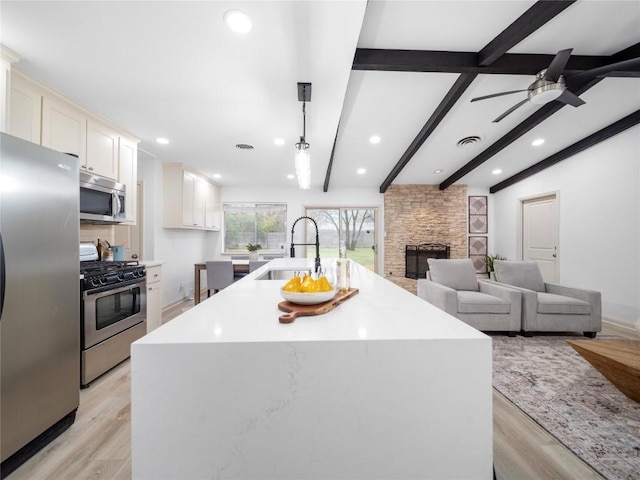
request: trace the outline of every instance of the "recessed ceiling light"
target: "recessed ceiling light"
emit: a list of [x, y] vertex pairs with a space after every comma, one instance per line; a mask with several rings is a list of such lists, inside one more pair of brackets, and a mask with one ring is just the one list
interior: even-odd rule
[[437, 169], [433, 171], [433, 173], [438, 174], [443, 173], [443, 170], [441, 169]]
[[362, 175], [366, 173], [366, 169], [364, 168], [358, 168], [357, 171], [358, 174]]
[[378, 144], [381, 140], [380, 136], [374, 135], [370, 137], [369, 140], [371, 144]]
[[288, 174], [287, 177], [289, 179], [295, 179], [295, 175], [291, 174]]
[[218, 179], [222, 178], [221, 177], [221, 175], [217, 173], [213, 175], [213, 178]]
[[273, 143], [278, 146], [283, 146], [285, 144], [285, 140], [281, 138], [278, 138], [274, 139]]
[[502, 173], [502, 170], [500, 169], [494, 169], [491, 174], [498, 175]]
[[229, 10], [223, 15], [224, 20], [227, 25], [232, 31], [236, 33], [245, 34], [249, 32], [252, 28], [252, 23], [250, 18], [246, 14], [239, 10]]
[[165, 138], [161, 137], [157, 137], [159, 138], [156, 138], [156, 142], [164, 145], [169, 144], [169, 140]]
[[532, 142], [532, 146], [539, 146], [545, 143], [545, 140], [542, 138], [538, 138]]

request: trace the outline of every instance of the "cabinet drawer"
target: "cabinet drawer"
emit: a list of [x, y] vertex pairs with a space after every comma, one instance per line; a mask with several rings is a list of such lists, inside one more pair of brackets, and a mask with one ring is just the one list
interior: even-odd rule
[[162, 280], [162, 268], [163, 267], [159, 266], [146, 267], [146, 284], [152, 284], [158, 282]]

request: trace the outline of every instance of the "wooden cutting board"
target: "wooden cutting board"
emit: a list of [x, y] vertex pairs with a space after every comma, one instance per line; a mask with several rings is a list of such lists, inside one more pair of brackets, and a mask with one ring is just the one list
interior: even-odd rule
[[279, 323], [292, 323], [297, 317], [304, 316], [312, 316], [324, 314], [330, 311], [346, 300], [358, 293], [359, 289], [353, 288], [347, 291], [339, 291], [331, 300], [321, 303], [313, 305], [302, 305], [286, 301], [281, 302], [277, 305], [280, 311], [287, 312], [279, 317]]

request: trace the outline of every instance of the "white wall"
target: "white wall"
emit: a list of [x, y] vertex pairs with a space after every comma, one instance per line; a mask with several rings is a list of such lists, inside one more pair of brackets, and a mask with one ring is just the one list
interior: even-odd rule
[[493, 251], [512, 259], [517, 259], [517, 216], [519, 199], [549, 192], [558, 192], [559, 230], [559, 282], [568, 285], [602, 291], [603, 316], [630, 325], [640, 321], [640, 126], [637, 126], [491, 196], [492, 213], [490, 220], [492, 227]]
[[[139, 155], [138, 175], [143, 184], [144, 194], [144, 214], [145, 220], [143, 230], [144, 260], [152, 260], [163, 261], [163, 292], [162, 305], [166, 306], [182, 299], [194, 288], [194, 264], [210, 259], [221, 258], [222, 244], [221, 232], [207, 232], [176, 229], [166, 229], [162, 227], [162, 164], [150, 155]], [[382, 245], [383, 196], [377, 188], [367, 189], [349, 189], [333, 190], [324, 194], [319, 188], [305, 191], [296, 188], [264, 188], [222, 187], [221, 196], [223, 202], [267, 202], [287, 203], [287, 224], [289, 229], [295, 219], [304, 214], [305, 207], [331, 207], [336, 206], [361, 207], [379, 207], [379, 260], [383, 256]], [[286, 242], [292, 241], [288, 233]], [[296, 238], [298, 235], [298, 227], [296, 227]], [[300, 223], [300, 234], [303, 229]]]

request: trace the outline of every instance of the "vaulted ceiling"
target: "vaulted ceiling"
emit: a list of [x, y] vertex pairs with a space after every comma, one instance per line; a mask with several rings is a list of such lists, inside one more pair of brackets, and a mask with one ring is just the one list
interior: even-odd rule
[[[438, 184], [441, 188], [460, 183], [496, 190], [640, 122], [640, 1], [367, 1], [249, 2], [15, 2], [3, 0], [0, 4], [1, 42], [23, 57], [15, 66], [139, 137], [141, 149], [161, 161], [183, 162], [211, 176], [219, 173], [221, 185], [292, 187], [294, 145], [302, 133], [302, 105], [297, 98], [296, 82], [312, 82], [312, 100], [306, 104], [306, 139], [311, 145], [312, 189], [359, 187], [376, 188], [383, 192], [392, 184]], [[587, 103], [577, 108], [555, 101], [540, 106], [527, 101], [497, 123], [492, 121], [528, 96], [525, 91], [474, 102], [470, 99], [505, 91], [526, 90], [538, 72], [549, 66], [558, 50], [574, 49], [563, 72], [569, 89]], [[242, 37], [226, 29], [221, 17], [232, 8], [243, 10], [254, 21], [252, 31]], [[165, 147], [154, 141], [159, 135], [171, 139]], [[255, 146], [249, 151], [233, 147], [241, 142]], [[461, 147], [456, 144], [465, 137], [479, 137]], [[536, 138], [546, 139], [538, 148], [530, 144]], [[616, 68], [591, 71], [620, 61]], [[376, 145], [368, 140], [374, 135], [381, 137]], [[284, 138], [284, 145], [274, 145], [275, 138]]]

